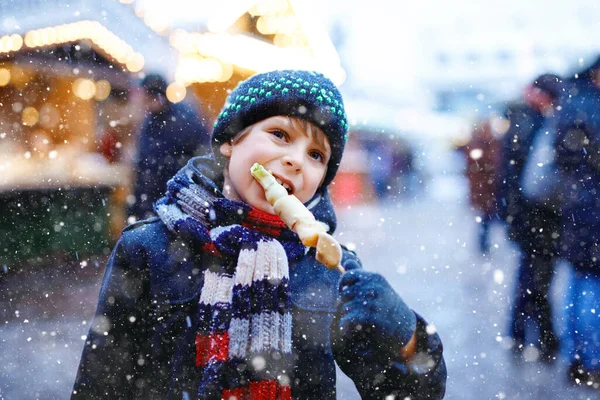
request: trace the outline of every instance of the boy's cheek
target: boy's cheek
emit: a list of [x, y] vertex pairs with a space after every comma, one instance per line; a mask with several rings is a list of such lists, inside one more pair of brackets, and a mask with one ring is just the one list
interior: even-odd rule
[[266, 212], [271, 214], [275, 214], [274, 208], [270, 204], [267, 200], [264, 191], [260, 185], [256, 182], [251, 182], [246, 188], [246, 190], [241, 197], [243, 201], [252, 206], [258, 209]]

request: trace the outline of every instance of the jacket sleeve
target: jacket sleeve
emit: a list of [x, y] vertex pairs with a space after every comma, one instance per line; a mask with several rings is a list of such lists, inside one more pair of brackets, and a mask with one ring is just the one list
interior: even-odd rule
[[333, 345], [334, 356], [338, 365], [346, 375], [352, 379], [363, 399], [381, 399], [390, 396], [397, 399], [409, 398], [413, 400], [442, 400], [445, 394], [447, 372], [443, 354], [443, 346], [437, 333], [429, 331], [427, 322], [417, 314], [417, 352], [409, 362], [402, 361], [398, 354], [390, 354], [383, 349], [369, 358], [364, 358], [353, 353], [352, 348], [346, 348], [341, 340]]
[[142, 347], [147, 341], [144, 336], [148, 302], [147, 277], [147, 269], [141, 267], [143, 256], [128, 248], [126, 231], [114, 248], [107, 265], [100, 292], [96, 313], [86, 339], [77, 375], [72, 392], [72, 399], [136, 398], [142, 393], [144, 384], [140, 377], [145, 363]]

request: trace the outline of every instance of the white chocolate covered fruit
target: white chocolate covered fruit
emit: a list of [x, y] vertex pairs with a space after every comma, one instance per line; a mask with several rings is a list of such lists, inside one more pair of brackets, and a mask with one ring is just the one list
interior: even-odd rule
[[341, 246], [332, 236], [327, 233], [326, 225], [316, 220], [313, 215], [296, 196], [288, 193], [284, 186], [277, 182], [276, 178], [259, 164], [255, 162], [250, 171], [252, 175], [264, 189], [267, 201], [273, 206], [276, 213], [287, 226], [297, 234], [304, 245], [316, 248], [316, 259], [329, 269], [338, 269], [343, 272], [343, 269], [340, 264], [342, 256]]

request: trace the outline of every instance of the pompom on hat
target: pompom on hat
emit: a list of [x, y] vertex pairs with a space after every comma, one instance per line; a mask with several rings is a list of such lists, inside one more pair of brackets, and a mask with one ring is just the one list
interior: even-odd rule
[[231, 139], [245, 128], [267, 118], [280, 115], [297, 117], [308, 121], [323, 130], [329, 140], [332, 152], [323, 186], [329, 185], [335, 176], [348, 138], [348, 125], [342, 97], [336, 86], [322, 74], [313, 71], [293, 70], [280, 70], [255, 75], [239, 83], [229, 96], [225, 105], [215, 123], [212, 135], [212, 147], [216, 160], [224, 165], [224, 159], [219, 150], [220, 146]]

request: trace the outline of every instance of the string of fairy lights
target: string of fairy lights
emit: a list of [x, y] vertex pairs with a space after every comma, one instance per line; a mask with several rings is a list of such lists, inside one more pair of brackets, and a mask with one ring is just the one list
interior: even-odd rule
[[103, 52], [118, 63], [123, 65], [131, 72], [138, 72], [143, 69], [145, 61], [143, 55], [134, 51], [132, 47], [109, 30], [100, 23], [96, 21], [85, 20], [73, 23], [33, 30], [28, 31], [24, 36], [16, 34], [7, 35], [0, 37], [0, 54], [20, 51], [23, 47], [33, 49], [74, 42], [85, 40], [89, 40]]
[[[246, 10], [248, 14], [256, 19], [256, 28], [262, 35], [273, 36], [272, 44], [246, 35], [232, 34], [226, 31], [239, 15], [239, 10], [232, 10], [229, 18], [223, 16], [208, 22], [209, 32], [204, 33], [188, 32], [176, 29], [169, 37], [171, 45], [179, 51], [179, 59], [175, 80], [185, 86], [195, 83], [214, 82], [225, 82], [231, 78], [233, 66], [249, 71], [264, 72], [273, 69], [297, 68], [302, 69], [314, 69], [326, 73], [335, 83], [340, 84], [345, 80], [345, 72], [341, 67], [337, 53], [324, 33], [317, 32], [314, 25], [302, 20], [289, 0], [259, 0]], [[309, 43], [308, 37], [317, 38]]]
[[[220, 6], [219, 11], [208, 22], [209, 33], [198, 33], [176, 30], [170, 33], [169, 42], [180, 54], [173, 81], [168, 87], [167, 96], [170, 101], [179, 102], [186, 97], [186, 87], [194, 83], [225, 82], [231, 79], [235, 67], [249, 71], [262, 72], [274, 69], [294, 68], [319, 70], [329, 76], [335, 83], [340, 84], [345, 80], [345, 72], [341, 67], [335, 50], [327, 37], [308, 21], [302, 19], [296, 12], [301, 3], [288, 0], [257, 0], [248, 9], [248, 3], [241, 3], [242, 8]], [[0, 55], [17, 52], [23, 49], [35, 49], [87, 40], [108, 57], [120, 64], [128, 71], [134, 73], [141, 71], [145, 63], [144, 57], [127, 43], [97, 21], [83, 20], [77, 22], [31, 30], [23, 34], [9, 34], [0, 37]], [[228, 33], [227, 29], [245, 12], [256, 19], [256, 29], [263, 35], [272, 36], [272, 44], [247, 35]], [[87, 79], [77, 79], [73, 85], [73, 94], [82, 99], [101, 99], [107, 85]], [[149, 15], [144, 15], [143, 9], [136, 7], [134, 12], [155, 32], [165, 34], [164, 23]], [[9, 83], [11, 78], [9, 69], [0, 66], [0, 87]], [[119, 0], [124, 4], [134, 5], [135, 0]]]
[[[87, 39], [103, 52], [118, 63], [122, 65], [130, 72], [134, 73], [142, 70], [145, 62], [143, 55], [134, 51], [132, 47], [97, 21], [84, 20], [77, 22], [27, 31], [24, 36], [17, 34], [5, 35], [0, 38], [0, 54], [16, 52], [24, 48], [33, 49], [68, 43], [74, 43]], [[109, 96], [111, 88], [110, 83], [106, 80], [95, 81], [87, 78], [77, 78], [72, 85], [72, 93], [77, 97], [83, 100], [89, 100], [93, 98], [98, 101], [104, 100]], [[21, 70], [20, 67], [15, 66], [9, 67], [0, 65], [0, 87], [8, 85]], [[36, 110], [32, 108], [23, 113], [23, 124], [30, 126], [34, 125], [38, 120]]]

